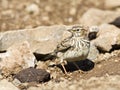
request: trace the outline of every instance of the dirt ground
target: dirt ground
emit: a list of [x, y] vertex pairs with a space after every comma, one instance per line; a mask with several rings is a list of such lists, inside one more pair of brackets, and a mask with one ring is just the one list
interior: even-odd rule
[[[61, 65], [55, 65], [47, 67], [46, 66], [46, 71], [47, 69], [50, 70], [53, 75], [54, 80], [55, 78], [58, 79], [61, 77], [71, 78], [71, 80], [74, 79], [74, 80], [77, 79], [75, 80], [80, 79], [86, 79], [86, 80], [91, 78], [92, 77], [102, 77], [106, 75], [108, 76], [111, 75], [120, 75], [120, 52], [118, 49], [117, 53], [115, 53], [116, 51], [112, 53], [114, 53], [117, 55], [110, 57], [108, 57], [105, 55], [107, 58], [100, 60], [98, 59], [102, 58], [102, 56], [98, 56], [100, 57], [95, 60], [97, 61], [86, 60], [80, 61], [75, 63], [79, 66], [79, 71], [78, 68], [76, 68], [74, 64], [69, 62], [65, 65], [65, 67], [68, 73], [68, 75], [66, 75], [65, 76], [64, 71]], [[40, 65], [42, 64], [38, 64], [38, 69], [39, 67], [39, 66], [42, 67]], [[46, 62], [43, 63], [50, 63], [50, 61]], [[54, 74], [55, 72], [56, 76]], [[45, 68], [44, 65], [43, 67]]]
[[[43, 61], [44, 65], [39, 63], [37, 68], [41, 67], [41, 65], [45, 66], [47, 66], [43, 68], [46, 69], [49, 73], [50, 71], [51, 76], [51, 80], [50, 81], [43, 84], [37, 84], [39, 85], [34, 84], [30, 84], [23, 88], [27, 88], [27, 90], [34, 90], [38, 89], [51, 90], [56, 90], [56, 89], [60, 90], [64, 89], [69, 90], [103, 90], [119, 90], [120, 88], [119, 86], [120, 82], [119, 83], [120, 75], [120, 52], [118, 49], [117, 54], [115, 50], [115, 52], [111, 53], [111, 55], [114, 54], [112, 57], [107, 57], [107, 55], [104, 55], [108, 58], [106, 59], [107, 58], [100, 59], [104, 56], [101, 55], [98, 59], [97, 57], [96, 61], [86, 60], [78, 62], [75, 63], [80, 67], [80, 71], [73, 65], [75, 64], [69, 63], [65, 66], [67, 72], [68, 72], [66, 76], [63, 72], [63, 68], [59, 65], [55, 66], [56, 65], [50, 66], [49, 67], [45, 64], [49, 63], [51, 62], [49, 61], [44, 62]], [[81, 71], [83, 72], [80, 72]]]
[[[50, 0], [19, 0], [21, 1], [15, 0], [0, 0], [0, 31], [13, 30], [21, 29], [26, 28], [31, 28], [36, 27], [42, 25], [52, 25], [61, 24], [65, 25], [78, 24], [81, 16], [84, 12], [90, 8], [94, 7], [102, 9], [104, 9], [103, 0], [99, 1], [100, 0], [74, 0], [76, 1], [70, 0]], [[35, 9], [31, 9], [32, 6]], [[76, 10], [77, 8], [77, 12]]]
[[[95, 8], [106, 9], [103, 4], [103, 1], [105, 0], [0, 0], [0, 32], [11, 30], [14, 30], [26, 28], [32, 28], [43, 25], [46, 26], [58, 24], [69, 25], [75, 24], [79, 23], [81, 15], [83, 15], [84, 12], [90, 8], [95, 7]], [[55, 82], [60, 82], [60, 80], [58, 80], [62, 77], [65, 78], [69, 78], [70, 81], [75, 80], [84, 79], [86, 80], [91, 78], [92, 77], [99, 77], [113, 75], [120, 75], [120, 54], [118, 54], [118, 55], [96, 63], [88, 60], [84, 61], [78, 62], [80, 69], [81, 69], [85, 72], [81, 73], [79, 73], [75, 66], [73, 64], [69, 63], [65, 66], [68, 72], [68, 76], [65, 76], [61, 69], [62, 69], [60, 65], [56, 66], [50, 66], [48, 70], [52, 71], [53, 72], [52, 75], [54, 78], [53, 80], [57, 81]], [[35, 9], [36, 10], [30, 11], [26, 8], [30, 8], [31, 5], [35, 6], [36, 4]], [[74, 8], [78, 10], [79, 11], [74, 11], [74, 9]], [[73, 11], [71, 12], [70, 12], [72, 8]]]

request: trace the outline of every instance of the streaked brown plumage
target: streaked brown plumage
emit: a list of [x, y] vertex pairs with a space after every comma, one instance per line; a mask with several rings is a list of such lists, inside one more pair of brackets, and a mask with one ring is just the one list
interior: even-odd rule
[[74, 26], [73, 28], [68, 30], [68, 31], [72, 33], [72, 36], [69, 37], [65, 39], [58, 44], [57, 47], [53, 53], [56, 55], [58, 60], [60, 60], [62, 66], [65, 72], [66, 73], [67, 73], [65, 68], [64, 65], [64, 61], [73, 62], [83, 60], [87, 58], [89, 52], [90, 46], [90, 42], [86, 39], [87, 37], [88, 32], [88, 28], [87, 28], [83, 26]]

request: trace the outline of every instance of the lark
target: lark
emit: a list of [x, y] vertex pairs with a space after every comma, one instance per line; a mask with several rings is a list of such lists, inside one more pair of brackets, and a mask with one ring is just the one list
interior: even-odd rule
[[73, 26], [72, 28], [67, 31], [71, 32], [72, 35], [69, 37], [65, 39], [58, 44], [56, 49], [55, 49], [53, 53], [50, 54], [52, 55], [56, 55], [57, 59], [60, 60], [60, 64], [61, 64], [66, 75], [67, 73], [67, 72], [64, 66], [65, 65], [65, 61], [69, 62], [73, 62], [74, 65], [78, 68], [79, 68], [77, 64], [76, 65], [75, 61], [85, 60], [87, 58], [90, 48], [90, 43], [88, 39], [87, 38], [88, 33], [89, 31], [87, 27], [81, 26]]

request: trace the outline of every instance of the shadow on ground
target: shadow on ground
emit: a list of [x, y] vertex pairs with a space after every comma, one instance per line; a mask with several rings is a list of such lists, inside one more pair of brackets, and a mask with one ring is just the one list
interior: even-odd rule
[[[79, 68], [79, 70], [84, 71], [88, 71], [94, 68], [94, 62], [91, 61], [87, 59], [88, 60], [83, 60], [75, 62], [76, 64]], [[65, 65], [64, 65], [66, 69], [67, 72], [73, 72], [78, 70], [78, 68], [71, 62], [69, 62]], [[64, 71], [62, 67], [61, 64], [59, 64], [55, 66], [59, 67], [64, 73]]]

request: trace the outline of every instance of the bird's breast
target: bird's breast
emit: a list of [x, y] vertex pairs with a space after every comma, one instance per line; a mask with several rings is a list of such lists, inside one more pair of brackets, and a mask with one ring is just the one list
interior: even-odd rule
[[77, 61], [86, 59], [88, 55], [90, 47], [90, 45], [89, 41], [84, 40], [80, 40], [78, 41], [74, 41], [73, 44], [73, 48], [70, 50], [66, 51], [63, 55], [63, 56], [65, 60], [70, 62], [73, 61]]

